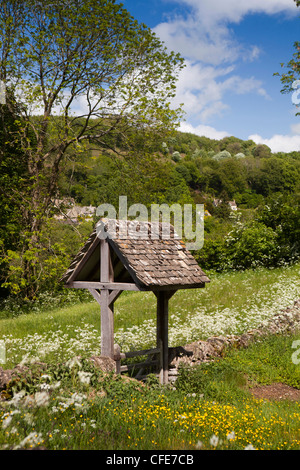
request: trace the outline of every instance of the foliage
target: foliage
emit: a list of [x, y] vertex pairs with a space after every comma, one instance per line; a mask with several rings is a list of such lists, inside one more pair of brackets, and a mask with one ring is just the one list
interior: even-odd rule
[[[296, 96], [294, 102], [294, 103], [298, 109], [299, 105], [299, 97], [298, 99], [299, 91], [299, 83], [296, 81], [299, 80], [300, 66], [300, 45], [299, 41], [294, 41], [294, 47], [295, 51], [291, 60], [286, 64], [282, 63], [280, 67], [288, 69], [284, 73], [280, 74], [277, 72], [273, 74], [279, 76], [283, 87], [281, 91], [283, 93], [288, 93], [295, 92]], [[299, 0], [294, 0], [298, 8], [300, 5]], [[300, 114], [299, 112], [296, 112], [296, 116]]]
[[231, 268], [237, 269], [244, 268], [242, 269], [254, 268], [258, 266], [274, 266], [279, 256], [279, 247], [277, 239], [277, 235], [272, 228], [266, 226], [262, 223], [254, 221], [247, 226], [236, 227], [226, 238], [225, 243], [226, 249], [226, 254]]
[[258, 219], [264, 224], [276, 232], [278, 239], [279, 251], [281, 254], [282, 258], [291, 259], [299, 257], [300, 253], [300, 200], [299, 195], [285, 197], [282, 195], [270, 198], [267, 205], [261, 208], [259, 212]]
[[[13, 207], [19, 218], [18, 224], [14, 228], [10, 209], [6, 210], [10, 239], [17, 231], [18, 247], [2, 243], [6, 265], [10, 269], [4, 274], [10, 279], [3, 284], [13, 293], [21, 293], [24, 297], [33, 299], [46, 281], [41, 274], [40, 264], [46, 264], [51, 278], [65, 265], [63, 245], [51, 246], [54, 257], [50, 259], [47, 253], [48, 247], [45, 239], [46, 221], [52, 214], [54, 199], [58, 197], [58, 184], [66, 160], [75, 161], [93, 145], [110, 152], [110, 159], [119, 154], [135, 170], [139, 164], [138, 174], [142, 167], [140, 160], [144, 161], [144, 172], [147, 168], [147, 155], [151, 153], [154, 141], [158, 142], [174, 129], [181, 111], [170, 109], [170, 100], [174, 95], [177, 73], [182, 66], [182, 61], [178, 54], [168, 52], [164, 46], [149, 28], [133, 19], [127, 11], [113, 0], [60, 2], [29, 0], [4, 0], [0, 8], [1, 51], [0, 62], [0, 79], [5, 83], [7, 91], [5, 104], [1, 105], [0, 114], [1, 120], [0, 139], [8, 140], [14, 148], [14, 157], [19, 158], [21, 165], [16, 167], [16, 159], [10, 168], [11, 154], [5, 155], [4, 174], [2, 178], [6, 186], [6, 206]], [[79, 186], [72, 191], [80, 199], [84, 199]], [[81, 102], [84, 107], [78, 112], [74, 112]], [[152, 178], [150, 173], [143, 178]], [[21, 184], [27, 176], [26, 184]]]

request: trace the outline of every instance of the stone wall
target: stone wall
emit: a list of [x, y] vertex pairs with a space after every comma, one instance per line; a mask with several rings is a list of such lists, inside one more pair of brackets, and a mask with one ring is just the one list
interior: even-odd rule
[[284, 333], [295, 333], [300, 330], [300, 299], [297, 299], [292, 306], [282, 310], [277, 314], [268, 320], [264, 321], [261, 325], [239, 336], [235, 335], [221, 336], [217, 336], [211, 337], [205, 341], [200, 340], [186, 345], [183, 349], [189, 354], [185, 354], [182, 350], [171, 362], [171, 370], [176, 369], [182, 364], [186, 364], [193, 365], [209, 361], [215, 358], [223, 356], [228, 348], [239, 348], [246, 347], [252, 342], [263, 336]]

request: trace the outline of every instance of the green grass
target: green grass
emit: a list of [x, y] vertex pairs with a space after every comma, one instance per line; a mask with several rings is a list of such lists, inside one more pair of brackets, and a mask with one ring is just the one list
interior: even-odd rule
[[[282, 268], [252, 270], [222, 274], [209, 273], [212, 282], [203, 289], [191, 290], [180, 290], [170, 299], [170, 339], [172, 343], [183, 342], [207, 337], [213, 334], [221, 334], [240, 333], [259, 324], [259, 323], [292, 303], [295, 299], [300, 297], [300, 263]], [[60, 330], [71, 335], [76, 328], [81, 328], [83, 324], [88, 324], [100, 332], [100, 307], [91, 297], [91, 302], [82, 302], [75, 305], [51, 308], [51, 297], [43, 311], [30, 313], [12, 318], [4, 318], [4, 314], [0, 315], [0, 338], [8, 334], [21, 338], [38, 333], [43, 334]], [[127, 347], [125, 336], [132, 337], [134, 333], [138, 338], [135, 344], [128, 344], [134, 347], [146, 347], [155, 341], [156, 298], [153, 293], [137, 292], [124, 292], [115, 303], [115, 330], [117, 339]]]
[[[293, 361], [293, 342], [300, 338], [278, 335], [250, 345], [247, 349], [229, 351], [221, 360], [181, 371], [175, 387], [160, 387], [154, 379], [145, 385], [119, 377], [107, 376], [94, 370], [87, 358], [94, 353], [99, 354], [100, 336], [100, 314], [98, 305], [92, 301], [66, 307], [49, 309], [39, 313], [30, 313], [0, 320], [0, 340], [5, 343], [7, 358], [4, 368], [12, 368], [23, 359], [33, 372], [28, 380], [12, 382], [6, 394], [7, 401], [0, 402], [0, 449], [8, 448], [85, 449], [170, 449], [187, 450], [199, 448], [208, 449], [243, 449], [249, 445], [259, 449], [300, 449], [300, 402], [281, 401], [271, 402], [254, 399], [250, 392], [252, 386], [277, 382], [300, 388], [300, 365]], [[184, 345], [189, 341], [217, 334], [238, 333], [253, 327], [299, 298], [299, 264], [279, 269], [228, 273], [211, 276], [212, 283], [204, 289], [177, 292], [170, 302], [170, 343]], [[116, 338], [124, 350], [138, 346], [146, 347], [155, 341], [155, 298], [153, 294], [125, 293], [116, 302], [115, 317]], [[48, 363], [47, 371], [35, 370], [30, 363], [38, 360]], [[67, 361], [79, 354], [82, 358], [80, 367]], [[25, 395], [18, 400], [18, 391]], [[85, 377], [90, 383], [83, 383]]]

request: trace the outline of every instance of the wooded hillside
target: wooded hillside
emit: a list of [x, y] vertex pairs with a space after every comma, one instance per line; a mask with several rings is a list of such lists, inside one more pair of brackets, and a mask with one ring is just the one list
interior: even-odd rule
[[[21, 165], [22, 160], [15, 161], [10, 152], [2, 162], [1, 185], [11, 191], [9, 197], [2, 195], [1, 214], [1, 248], [4, 255], [1, 266], [2, 294], [4, 298], [8, 295], [25, 296], [20, 265], [21, 256], [35, 261], [38, 275], [38, 292], [61, 290], [57, 280], [90, 232], [96, 219], [90, 215], [99, 204], [111, 202], [118, 210], [119, 196], [127, 195], [128, 204], [141, 203], [148, 207], [153, 203], [205, 204], [205, 239], [203, 249], [193, 253], [203, 269], [214, 270], [242, 269], [259, 266], [275, 266], [298, 259], [300, 251], [300, 210], [299, 206], [300, 152], [273, 154], [268, 147], [231, 137], [219, 141], [186, 133], [177, 132], [161, 144], [152, 143], [151, 152], [144, 157], [142, 145], [133, 156], [122, 158], [126, 150], [120, 142], [117, 154], [91, 144], [85, 151], [70, 153], [61, 171], [56, 195], [43, 228], [39, 250], [20, 251], [18, 221], [18, 211], [21, 201], [15, 200], [14, 195], [20, 194], [20, 183], [26, 195], [26, 175]], [[78, 209], [90, 205], [90, 214], [82, 215]], [[73, 207], [73, 217], [64, 217]], [[235, 201], [236, 207], [230, 207], [229, 201]]]

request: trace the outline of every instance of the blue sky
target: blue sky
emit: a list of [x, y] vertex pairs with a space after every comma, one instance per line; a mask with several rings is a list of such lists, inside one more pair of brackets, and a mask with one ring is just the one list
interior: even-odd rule
[[184, 103], [185, 121], [181, 123], [181, 130], [218, 139], [231, 135], [246, 140], [250, 138], [256, 142], [267, 144], [274, 152], [300, 150], [300, 117], [295, 116], [296, 110], [290, 94], [280, 94], [282, 86], [279, 77], [272, 76], [276, 72], [281, 72], [280, 63], [286, 63], [292, 58], [294, 41], [300, 40], [300, 10], [293, 0], [122, 0], [124, 6], [139, 22], [143, 22], [155, 32], [170, 50], [180, 53], [185, 60], [186, 66], [178, 78], [177, 95], [174, 104]]

